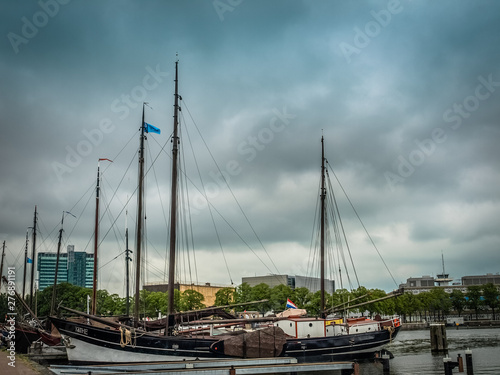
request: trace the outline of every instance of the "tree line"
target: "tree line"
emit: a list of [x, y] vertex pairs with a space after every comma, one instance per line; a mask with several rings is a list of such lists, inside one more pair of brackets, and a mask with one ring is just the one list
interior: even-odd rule
[[[404, 321], [411, 321], [412, 317], [419, 317], [419, 320], [444, 320], [452, 311], [460, 316], [466, 313], [472, 314], [477, 319], [480, 312], [486, 310], [491, 311], [494, 319], [500, 304], [500, 293], [497, 287], [491, 283], [480, 286], [469, 286], [465, 293], [457, 289], [450, 293], [445, 292], [444, 287], [434, 287], [430, 291], [417, 294], [405, 293], [397, 297], [367, 304], [349, 311], [361, 315], [400, 315]], [[291, 299], [300, 309], [306, 309], [311, 317], [320, 313], [320, 292], [312, 292], [303, 287], [293, 289], [285, 285], [279, 285], [272, 288], [263, 283], [252, 287], [246, 282], [235, 288], [222, 288], [216, 293], [215, 306], [237, 305], [227, 309], [234, 313], [253, 310], [263, 314], [270, 311], [277, 312], [285, 310], [287, 299]], [[341, 307], [352, 301], [357, 304], [384, 297], [388, 294], [384, 290], [361, 287], [355, 290], [338, 289], [332, 294], [326, 293], [326, 306], [331, 307]], [[87, 307], [87, 296], [92, 296], [92, 290], [67, 283], [59, 283], [57, 287], [57, 294], [56, 304], [85, 312]], [[140, 312], [143, 317], [155, 318], [167, 313], [168, 303], [167, 292], [153, 292], [141, 289], [139, 297]], [[105, 290], [98, 290], [97, 295], [97, 315], [122, 315], [126, 313], [126, 299], [116, 294], [110, 294]], [[203, 294], [189, 289], [182, 292], [175, 290], [174, 301], [176, 311], [186, 311], [200, 309], [206, 307]], [[37, 316], [42, 317], [49, 315], [52, 297], [52, 285], [35, 295]], [[0, 294], [0, 320], [4, 321], [7, 311], [7, 294]], [[238, 304], [264, 300], [268, 300], [251, 306], [238, 306]], [[348, 311], [337, 309], [337, 315], [343, 315]], [[130, 309], [134, 307], [134, 298], [130, 297]]]

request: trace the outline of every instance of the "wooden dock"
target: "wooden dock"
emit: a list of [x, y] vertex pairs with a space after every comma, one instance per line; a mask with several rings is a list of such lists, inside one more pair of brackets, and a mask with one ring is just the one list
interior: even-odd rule
[[220, 375], [224, 374], [233, 375], [265, 374], [328, 371], [339, 371], [339, 374], [344, 375], [357, 374], [357, 364], [350, 362], [299, 363], [296, 358], [286, 357], [281, 358], [247, 359], [234, 360], [190, 361], [144, 363], [105, 365], [73, 366], [69, 365], [58, 365], [50, 366], [48, 370], [57, 375], [101, 375], [113, 375], [111, 374], [122, 375], [126, 374], [155, 375]]
[[31, 360], [38, 362], [54, 360], [67, 360], [66, 347], [62, 345], [54, 346], [48, 346], [39, 342], [34, 342], [28, 350], [27, 357]]

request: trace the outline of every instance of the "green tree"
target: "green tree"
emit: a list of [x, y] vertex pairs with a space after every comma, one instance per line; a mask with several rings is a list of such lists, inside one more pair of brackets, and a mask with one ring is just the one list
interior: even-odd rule
[[119, 315], [125, 313], [125, 306], [123, 300], [116, 294], [112, 294], [111, 296], [107, 290], [97, 290], [97, 304], [96, 315], [107, 315], [105, 316], [113, 315]]
[[273, 311], [283, 311], [286, 307], [286, 303], [288, 298], [293, 298], [293, 292], [290, 287], [286, 285], [281, 284], [272, 288], [270, 294], [270, 306]]
[[475, 311], [476, 319], [477, 321], [478, 317], [478, 312], [482, 304], [481, 299], [481, 287], [479, 286], [472, 285], [467, 287], [467, 289], [466, 296], [468, 300], [467, 304], [469, 309], [473, 309]]
[[217, 291], [215, 295], [216, 297], [215, 302], [215, 306], [223, 306], [232, 304], [235, 292], [235, 289], [230, 287], [226, 287]]
[[296, 304], [298, 308], [304, 309], [307, 304], [310, 301], [311, 295], [310, 291], [307, 288], [303, 287], [299, 287], [294, 290], [292, 295], [293, 297], [292, 301]]
[[463, 292], [457, 289], [454, 289], [450, 295], [451, 302], [452, 306], [457, 312], [460, 317], [462, 315], [461, 314], [466, 307], [467, 306], [467, 302], [465, 296]]
[[[399, 297], [394, 297], [394, 298], [383, 300], [385, 301], [376, 302], [379, 307], [379, 313], [383, 314], [384, 315], [394, 315], [396, 310], [395, 308], [397, 299]], [[416, 311], [419, 311], [417, 306]], [[418, 307], [418, 300], [417, 303], [416, 307], [417, 305]]]
[[435, 287], [429, 292], [431, 295], [431, 308], [433, 311], [438, 313], [438, 319], [440, 320], [444, 319], [445, 315], [449, 314], [451, 307], [451, 302], [449, 294], [445, 292], [443, 288]]
[[346, 289], [337, 289], [334, 294], [333, 301], [334, 306], [332, 307], [337, 307], [341, 305], [346, 306], [349, 301], [352, 300], [352, 296], [350, 292]]
[[168, 303], [167, 292], [162, 292], [156, 291], [158, 292], [150, 292], [145, 295], [145, 316], [152, 318], [157, 318], [160, 312], [164, 316], [167, 312], [167, 307]]
[[311, 294], [311, 297], [309, 301], [305, 307], [309, 315], [314, 315], [318, 316], [320, 312], [321, 294], [320, 290], [316, 292]]
[[[361, 286], [351, 292], [351, 295], [352, 305], [354, 305], [366, 302], [370, 299], [369, 292], [365, 287]], [[354, 310], [355, 311], [359, 313], [363, 316], [365, 311], [366, 311], [366, 305], [364, 305], [359, 307]]]
[[[271, 296], [271, 290], [268, 285], [264, 283], [260, 283], [251, 289], [251, 301], [269, 300]], [[262, 302], [264, 303], [259, 303], [255, 305], [256, 309], [263, 314], [270, 310], [271, 306], [270, 302]]]
[[[64, 282], [62, 283], [58, 283], [56, 287], [56, 310], [59, 305], [80, 311], [86, 312], [87, 300], [87, 295], [92, 296], [92, 292], [91, 289], [81, 287], [68, 283]], [[37, 293], [37, 313], [39, 317], [49, 316], [50, 312], [52, 300], [52, 294], [53, 286], [50, 286]]]
[[427, 313], [430, 313], [431, 307], [432, 296], [431, 296], [430, 292], [422, 292], [417, 295], [417, 300], [419, 303], [419, 307], [420, 317], [422, 321], [422, 313], [423, 315], [423, 320], [428, 320], [428, 316]]
[[202, 293], [191, 289], [188, 289], [181, 293], [180, 303], [180, 307], [181, 311], [187, 311], [199, 309], [206, 307], [202, 302], [204, 301], [204, 297]]
[[402, 317], [403, 321], [407, 321], [407, 315], [411, 315], [412, 314], [412, 310], [411, 303], [416, 299], [414, 295], [410, 292], [407, 292], [397, 298], [395, 305], [395, 307], [396, 313]]
[[[236, 304], [241, 303], [251, 302], [252, 300], [252, 288], [248, 283], [244, 282], [236, 288], [236, 290], [234, 294], [234, 300]], [[237, 308], [240, 310], [244, 310], [245, 308], [241, 306]]]
[[495, 319], [495, 309], [499, 308], [500, 303], [499, 298], [500, 294], [499, 291], [496, 286], [492, 283], [488, 283], [483, 286], [483, 292], [484, 304], [488, 306], [492, 309], [492, 317], [494, 321]]
[[[369, 313], [370, 318], [374, 316], [373, 315], [378, 313], [382, 313], [384, 301], [380, 301], [378, 302], [370, 303], [365, 306], [365, 308]], [[369, 296], [370, 300], [373, 300], [385, 297], [386, 296], [386, 292], [382, 290], [378, 289], [371, 289], [369, 292]]]

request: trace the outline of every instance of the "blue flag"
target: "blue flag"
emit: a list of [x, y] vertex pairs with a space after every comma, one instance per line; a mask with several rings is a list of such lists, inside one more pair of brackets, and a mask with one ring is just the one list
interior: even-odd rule
[[160, 129], [150, 124], [146, 123], [144, 123], [145, 127], [145, 132], [148, 133], [155, 133], [160, 134]]
[[28, 256], [27, 261], [28, 265], [29, 263], [33, 263], [32, 258], [31, 260]]

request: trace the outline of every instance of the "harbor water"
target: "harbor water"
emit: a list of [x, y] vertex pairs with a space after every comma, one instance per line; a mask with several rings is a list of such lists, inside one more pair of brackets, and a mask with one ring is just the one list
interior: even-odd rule
[[[385, 347], [395, 356], [390, 361], [390, 375], [397, 375], [440, 375], [444, 374], [443, 358], [447, 355], [442, 353], [436, 354], [431, 353], [430, 334], [429, 330], [418, 330], [416, 331], [401, 331], [393, 342]], [[464, 359], [464, 373], [466, 373], [465, 362], [465, 351], [469, 348], [472, 352], [474, 375], [500, 375], [500, 328], [492, 328], [472, 329], [462, 328], [458, 329], [447, 328], [448, 354], [452, 361], [456, 361], [459, 353]], [[365, 375], [383, 374], [382, 366], [380, 363], [365, 362], [360, 364], [360, 374]], [[452, 374], [459, 374], [458, 368], [454, 368]]]

